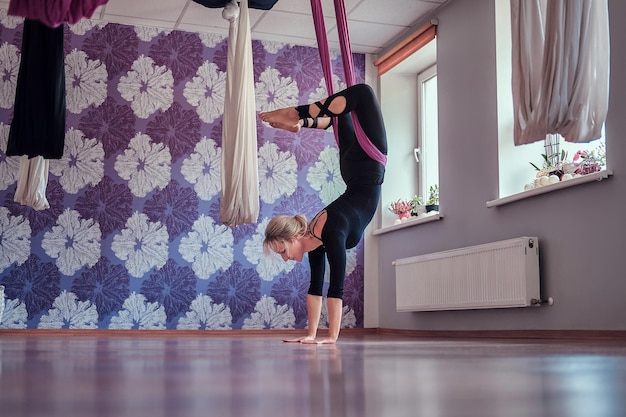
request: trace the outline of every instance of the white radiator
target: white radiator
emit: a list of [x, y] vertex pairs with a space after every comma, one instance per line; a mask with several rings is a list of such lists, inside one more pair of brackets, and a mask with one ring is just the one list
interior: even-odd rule
[[394, 262], [396, 278], [396, 303], [397, 311], [420, 311], [523, 307], [532, 305], [540, 300], [539, 269], [539, 246], [537, 237], [521, 237], [513, 239], [486, 244], [407, 258], [399, 259]]

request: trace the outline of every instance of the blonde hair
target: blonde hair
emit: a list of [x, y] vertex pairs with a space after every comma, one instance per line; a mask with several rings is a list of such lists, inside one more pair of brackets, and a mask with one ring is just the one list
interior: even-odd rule
[[288, 242], [299, 236], [303, 236], [306, 234], [308, 225], [306, 217], [301, 214], [297, 214], [294, 216], [280, 215], [271, 219], [267, 225], [265, 231], [265, 238], [263, 243], [263, 247], [266, 254], [272, 250], [271, 245]]

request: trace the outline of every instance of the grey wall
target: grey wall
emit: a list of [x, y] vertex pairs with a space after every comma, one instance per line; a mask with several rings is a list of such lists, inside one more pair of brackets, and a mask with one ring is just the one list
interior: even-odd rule
[[[621, 51], [620, 39], [626, 39], [626, 3], [621, 0], [610, 0], [610, 32], [612, 41], [610, 95], [610, 107], [606, 125], [607, 166], [615, 172], [608, 180], [569, 188], [494, 208], [487, 208], [485, 203], [498, 197], [497, 119], [496, 114], [494, 0], [462, 0], [453, 2], [438, 14], [438, 54], [440, 178], [442, 220], [377, 236], [379, 275], [380, 328], [434, 330], [626, 330], [626, 273], [623, 269], [626, 256], [624, 208], [626, 201], [626, 183], [624, 176], [626, 149], [626, 59]], [[395, 281], [392, 263], [395, 259], [507, 239], [520, 236], [538, 236], [540, 243], [540, 264], [543, 297], [554, 297], [554, 305], [549, 307], [432, 312], [399, 313], [395, 311]]]

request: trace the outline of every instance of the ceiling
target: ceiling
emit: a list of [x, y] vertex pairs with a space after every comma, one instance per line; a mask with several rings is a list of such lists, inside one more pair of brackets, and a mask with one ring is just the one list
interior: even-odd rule
[[[378, 54], [401, 40], [430, 19], [431, 14], [449, 0], [345, 0], [352, 52]], [[207, 8], [191, 0], [109, 0], [108, 3], [98, 8], [92, 18], [114, 23], [142, 26], [150, 26], [194, 32], [207, 32], [228, 35], [228, 21], [221, 17], [222, 9]], [[270, 11], [250, 9], [252, 38], [306, 46], [317, 46], [311, 12], [310, 0], [279, 0]], [[322, 1], [329, 42], [331, 49], [339, 49], [335, 20], [333, 0]], [[0, 6], [8, 7], [9, 0], [0, 0]]]

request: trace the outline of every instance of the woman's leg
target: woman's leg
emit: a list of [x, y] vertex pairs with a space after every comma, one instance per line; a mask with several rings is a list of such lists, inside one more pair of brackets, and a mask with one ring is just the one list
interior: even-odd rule
[[278, 128], [296, 133], [299, 132], [302, 127], [306, 128], [327, 129], [331, 124], [333, 120], [329, 117], [306, 117], [301, 119], [296, 107], [290, 107], [262, 113], [259, 114], [260, 118], [274, 128]]
[[330, 125], [331, 120], [330, 116], [336, 116], [345, 112], [346, 106], [346, 99], [343, 95], [350, 90], [350, 87], [322, 100], [310, 104], [279, 109], [273, 111], [260, 113], [259, 115], [262, 120], [274, 127], [294, 132], [298, 132], [301, 127], [311, 127], [325, 129]]
[[318, 119], [317, 128], [326, 128], [330, 125], [331, 117], [342, 115], [354, 111], [364, 132], [376, 147], [385, 153], [387, 149], [386, 136], [382, 114], [377, 100], [371, 87], [365, 84], [356, 84], [319, 101], [306, 105], [275, 110], [270, 112], [259, 113], [260, 118], [274, 127], [298, 133], [302, 127], [311, 127], [312, 120]]

